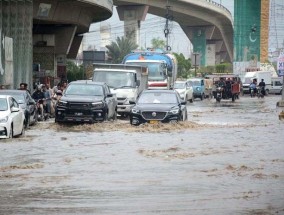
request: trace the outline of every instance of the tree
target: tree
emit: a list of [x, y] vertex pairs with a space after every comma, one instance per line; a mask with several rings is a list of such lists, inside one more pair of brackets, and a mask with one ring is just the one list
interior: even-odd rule
[[107, 52], [109, 60], [112, 63], [121, 63], [124, 57], [125, 56], [138, 47], [138, 45], [136, 44], [130, 39], [123, 37], [117, 37], [116, 41], [111, 43], [111, 44], [106, 46], [106, 47], [108, 50]]
[[154, 38], [151, 40], [152, 48], [157, 49], [164, 49], [166, 45], [166, 42], [158, 37], [159, 38]]
[[72, 61], [67, 61], [66, 70], [67, 68], [67, 78], [69, 82], [73, 81], [80, 80], [84, 79], [84, 70], [82, 65], [78, 66]]
[[175, 56], [178, 62], [178, 70], [177, 77], [180, 78], [188, 78], [188, 77], [190, 73], [191, 63], [191, 59], [186, 59], [182, 53], [178, 54], [179, 53], [173, 53]]

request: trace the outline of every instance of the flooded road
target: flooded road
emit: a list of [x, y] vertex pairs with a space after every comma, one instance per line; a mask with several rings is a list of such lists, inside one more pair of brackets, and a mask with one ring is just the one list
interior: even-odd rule
[[33, 215], [44, 214], [52, 215], [63, 214], [172, 214], [176, 215], [195, 214], [244, 214], [253, 215], [284, 214], [284, 121], [279, 121], [276, 103], [281, 97], [272, 95], [261, 99], [244, 96], [234, 102], [224, 101], [217, 103], [213, 100], [197, 100], [187, 105], [189, 121], [176, 124], [130, 126], [127, 120], [89, 125], [65, 126], [55, 124], [53, 120], [40, 123], [25, 132], [25, 136], [8, 140], [0, 140], [0, 215], [25, 214]]

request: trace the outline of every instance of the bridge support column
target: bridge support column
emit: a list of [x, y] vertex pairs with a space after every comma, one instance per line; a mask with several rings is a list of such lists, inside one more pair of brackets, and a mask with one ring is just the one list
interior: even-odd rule
[[148, 11], [149, 6], [144, 5], [142, 6], [118, 6], [117, 9], [118, 14], [121, 21], [124, 21], [124, 36], [128, 38], [131, 38], [139, 47], [141, 46], [140, 41], [140, 23], [145, 20], [146, 15]]
[[220, 32], [216, 27], [212, 26], [201, 26], [199, 27], [188, 27], [183, 29], [186, 34], [190, 39], [193, 45], [193, 52], [195, 53], [199, 53], [199, 58], [200, 62], [197, 63], [201, 66], [213, 66], [217, 64], [219, 64], [223, 62], [230, 61], [228, 54], [226, 51], [226, 48], [223, 40], [217, 39], [221, 37]]
[[33, 81], [43, 83], [49, 82], [49, 80], [55, 77], [58, 77], [62, 79], [67, 79], [66, 68], [66, 58], [70, 51], [76, 31], [76, 26], [61, 26], [57, 28], [55, 27], [47, 32], [52, 32], [52, 34], [34, 34], [33, 37], [34, 46], [33, 53], [33, 62], [40, 65], [40, 71], [34, 73], [36, 79]]

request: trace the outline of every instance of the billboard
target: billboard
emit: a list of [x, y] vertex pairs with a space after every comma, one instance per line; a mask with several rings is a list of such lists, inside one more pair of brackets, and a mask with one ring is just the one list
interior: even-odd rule
[[284, 76], [284, 52], [280, 53], [280, 54], [277, 61], [277, 70], [278, 76]]

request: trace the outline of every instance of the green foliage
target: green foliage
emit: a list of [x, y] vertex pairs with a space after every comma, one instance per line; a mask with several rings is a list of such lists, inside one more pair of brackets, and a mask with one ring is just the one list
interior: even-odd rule
[[215, 66], [216, 72], [217, 73], [232, 73], [233, 71], [232, 64], [230, 63], [221, 63], [223, 64], [219, 64]]
[[72, 61], [67, 61], [66, 70], [67, 68], [67, 78], [69, 82], [77, 80], [81, 80], [84, 79], [84, 70], [82, 65], [78, 66]]
[[[107, 52], [110, 64], [111, 63], [121, 63], [124, 57], [125, 56], [138, 47], [139, 46], [130, 39], [123, 37], [117, 37], [116, 41], [111, 43], [111, 44], [106, 46], [106, 47], [108, 50]], [[131, 38], [130, 36], [129, 38]]]
[[154, 38], [151, 40], [152, 48], [157, 49], [164, 49], [166, 45], [166, 42], [158, 37], [159, 38]]
[[191, 61], [190, 57], [189, 59], [186, 59], [182, 53], [178, 54], [179, 53], [173, 53], [177, 60], [178, 64], [178, 69], [177, 78], [188, 78], [190, 75]]

